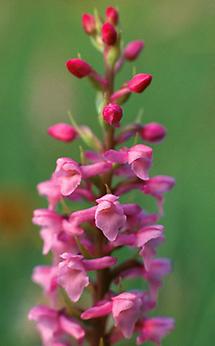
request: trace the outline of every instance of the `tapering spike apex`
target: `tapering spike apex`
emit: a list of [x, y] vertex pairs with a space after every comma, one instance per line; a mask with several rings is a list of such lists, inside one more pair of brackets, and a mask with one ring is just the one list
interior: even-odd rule
[[117, 40], [117, 33], [113, 25], [108, 22], [107, 22], [103, 24], [102, 29], [102, 38], [103, 42], [109, 46], [111, 46], [115, 44]]
[[156, 143], [161, 141], [166, 135], [166, 131], [165, 127], [158, 123], [154, 122], [144, 125], [140, 131], [140, 135], [142, 138], [142, 139], [147, 141]]
[[137, 41], [133, 41], [129, 43], [128, 43], [124, 50], [124, 56], [126, 60], [128, 60], [132, 61], [136, 59], [138, 59], [137, 58], [141, 52], [144, 46], [144, 42], [139, 40], [135, 40]]
[[131, 92], [136, 93], [140, 93], [142, 92], [148, 87], [152, 80], [152, 75], [148, 74], [140, 73], [141, 74], [136, 74], [128, 83], [128, 87]]
[[68, 60], [66, 64], [68, 71], [78, 78], [82, 78], [88, 76], [92, 71], [92, 69], [90, 65], [85, 61], [79, 58], [75, 58]]
[[103, 110], [103, 117], [106, 123], [115, 127], [119, 127], [120, 125], [120, 121], [123, 115], [123, 113], [122, 108], [117, 104], [111, 103], [107, 105], [106, 105]]
[[119, 20], [119, 14], [116, 8], [112, 7], [108, 7], [106, 10], [106, 17], [107, 21], [108, 21], [114, 25], [117, 25]]
[[90, 14], [86, 13], [84, 15], [83, 13], [82, 20], [82, 25], [84, 29], [87, 34], [91, 35], [95, 32], [96, 28], [96, 22], [94, 16]]

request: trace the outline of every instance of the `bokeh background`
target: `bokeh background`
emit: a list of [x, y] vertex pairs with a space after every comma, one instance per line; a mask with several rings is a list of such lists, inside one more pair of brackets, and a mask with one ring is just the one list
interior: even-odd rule
[[[140, 108], [144, 109], [143, 121], [161, 121], [168, 129], [168, 136], [165, 142], [155, 149], [154, 173], [173, 175], [177, 180], [177, 188], [167, 196], [164, 223], [167, 229], [167, 241], [159, 253], [173, 259], [174, 271], [166, 281], [161, 293], [157, 314], [174, 316], [177, 322], [175, 332], [164, 341], [165, 346], [213, 346], [215, 334], [214, 322], [215, 308], [215, 259], [214, 254], [215, 234], [214, 230], [215, 174], [214, 148], [215, 118], [215, 47], [214, 40], [215, 4], [213, 0], [144, 0], [93, 1], [57, 0], [0, 0], [0, 77], [0, 156], [1, 160], [0, 179], [0, 331], [2, 346], [35, 346], [40, 344], [34, 331], [26, 317], [29, 307], [41, 301], [40, 290], [31, 283], [30, 278], [33, 265], [45, 262], [41, 255], [41, 244], [37, 228], [31, 225], [32, 208], [45, 206], [45, 202], [37, 196], [35, 186], [40, 181], [47, 179], [54, 168], [56, 157], [77, 154], [78, 150], [73, 146], [55, 142], [45, 134], [47, 127], [57, 121], [67, 121], [67, 110], [71, 109], [81, 122], [89, 124], [97, 131], [94, 102], [94, 94], [86, 80], [80, 82], [67, 73], [63, 63], [78, 52], [101, 71], [102, 62], [97, 52], [92, 48], [80, 25], [81, 13], [95, 7], [103, 11], [106, 5], [118, 5], [121, 12], [121, 25], [125, 42], [137, 38], [145, 40], [145, 49], [141, 58], [135, 65], [138, 71], [150, 72], [155, 76], [152, 85], [141, 97], [135, 96], [128, 102], [123, 122], [132, 121]], [[118, 82], [122, 81], [130, 76], [133, 64], [129, 64], [120, 74]], [[133, 200], [141, 198], [134, 195]]]

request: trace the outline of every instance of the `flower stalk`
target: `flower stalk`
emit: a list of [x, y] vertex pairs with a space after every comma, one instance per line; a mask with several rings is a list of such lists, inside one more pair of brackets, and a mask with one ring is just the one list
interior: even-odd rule
[[[104, 21], [97, 12], [93, 15], [85, 13], [82, 18], [83, 29], [93, 43], [103, 55], [104, 65], [104, 74], [99, 74], [85, 59], [73, 58], [67, 61], [66, 66], [69, 72], [78, 79], [89, 78], [99, 94], [97, 106], [99, 121], [102, 126], [104, 137], [98, 138], [88, 126], [80, 124], [70, 115], [72, 124], [59, 123], [49, 127], [48, 132], [54, 139], [69, 143], [81, 140], [86, 149], [81, 148], [81, 158], [79, 163], [67, 156], [57, 159], [56, 168], [49, 180], [38, 185], [38, 193], [47, 198], [48, 205], [46, 209], [34, 210], [33, 223], [41, 227], [40, 235], [43, 241], [43, 254], [52, 253], [52, 264], [48, 266], [38, 266], [34, 269], [32, 279], [42, 287], [47, 300], [47, 305], [39, 305], [32, 308], [28, 318], [34, 321], [41, 336], [43, 346], [70, 346], [74, 345], [109, 346], [116, 344], [125, 338], [130, 339], [135, 336], [137, 345], [150, 341], [159, 346], [164, 338], [174, 327], [174, 319], [163, 317], [149, 317], [149, 312], [155, 308], [163, 279], [171, 270], [170, 261], [164, 258], [156, 258], [157, 247], [165, 240], [164, 227], [158, 223], [163, 213], [164, 194], [174, 186], [174, 178], [162, 175], [151, 177], [150, 171], [153, 161], [153, 150], [147, 143], [160, 143], [166, 135], [166, 130], [161, 124], [155, 123], [144, 124], [135, 122], [127, 126], [122, 126], [121, 122], [125, 116], [124, 104], [133, 93], [141, 94], [148, 88], [153, 78], [149, 73], [138, 73], [125, 82], [119, 90], [115, 90], [115, 80], [124, 63], [137, 59], [140, 55], [144, 45], [143, 41], [132, 41], [123, 48], [119, 27], [119, 11], [113, 7], [107, 7]], [[144, 197], [148, 195], [155, 199], [157, 207], [157, 213], [149, 213], [137, 204], [127, 204], [122, 202], [122, 196], [135, 190], [141, 191]], [[124, 280], [131, 280], [135, 277], [141, 277], [149, 285], [145, 291], [133, 287], [126, 292], [123, 287]], [[130, 257], [119, 263], [119, 251], [123, 248], [130, 248]], [[137, 139], [137, 143], [130, 147], [123, 146], [132, 137]], [[76, 201], [85, 202], [85, 208], [77, 210]], [[60, 205], [67, 206], [61, 213]]]

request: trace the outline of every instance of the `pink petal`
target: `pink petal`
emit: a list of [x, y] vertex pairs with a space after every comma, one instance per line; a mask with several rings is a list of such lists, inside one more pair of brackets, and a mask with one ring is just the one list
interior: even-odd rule
[[127, 151], [125, 150], [118, 150], [120, 151], [112, 150], [113, 149], [106, 151], [104, 155], [107, 160], [114, 163], [126, 163], [127, 161]]
[[85, 269], [90, 271], [97, 270], [101, 269], [108, 268], [116, 264], [117, 261], [116, 258], [114, 258], [110, 256], [105, 256], [107, 257], [103, 257], [95, 259], [87, 260], [83, 260], [83, 263], [85, 267]]
[[94, 306], [86, 310], [81, 314], [81, 318], [85, 320], [101, 317], [105, 316], [111, 313], [112, 309], [112, 302], [108, 301], [102, 301], [101, 303]]
[[68, 334], [75, 338], [76, 340], [81, 341], [82, 341], [85, 335], [85, 332], [83, 328], [73, 319], [67, 317], [63, 315], [61, 315], [60, 318], [60, 323], [62, 330], [66, 332]]

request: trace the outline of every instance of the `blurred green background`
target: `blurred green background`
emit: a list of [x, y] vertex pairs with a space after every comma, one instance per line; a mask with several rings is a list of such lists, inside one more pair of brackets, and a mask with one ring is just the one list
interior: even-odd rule
[[[41, 301], [40, 291], [29, 281], [34, 264], [44, 263], [37, 229], [31, 226], [32, 208], [45, 206], [45, 202], [37, 196], [35, 186], [40, 181], [47, 179], [54, 168], [56, 157], [77, 154], [76, 147], [55, 142], [45, 134], [47, 127], [57, 121], [67, 121], [67, 110], [71, 109], [82, 123], [86, 122], [98, 131], [95, 119], [94, 94], [86, 80], [79, 81], [69, 75], [64, 66], [66, 60], [78, 52], [101, 71], [102, 63], [98, 53], [92, 48], [80, 25], [81, 13], [95, 7], [103, 11], [106, 5], [117, 5], [121, 12], [121, 25], [125, 42], [134, 39], [145, 39], [145, 49], [141, 59], [135, 63], [137, 71], [153, 73], [154, 77], [152, 85], [143, 95], [132, 97], [128, 102], [123, 120], [124, 124], [132, 120], [140, 108], [144, 108], [144, 121], [161, 121], [168, 129], [168, 136], [165, 142], [155, 149], [154, 173], [176, 176], [177, 187], [167, 196], [164, 221], [167, 229], [167, 241], [159, 253], [173, 259], [174, 271], [166, 281], [161, 293], [157, 314], [174, 316], [177, 322], [176, 330], [162, 343], [167, 346], [214, 346], [215, 330], [214, 326], [215, 304], [214, 246], [215, 242], [214, 222], [215, 186], [214, 136], [215, 128], [215, 48], [214, 39], [215, 3], [211, 0], [162, 0], [158, 1], [146, 0], [91, 1], [55, 0], [0, 0], [0, 38], [1, 42], [0, 85], [0, 155], [1, 159], [0, 180], [0, 304], [1, 315], [0, 332], [2, 346], [37, 346], [39, 342], [31, 325], [26, 318], [29, 307]], [[119, 83], [128, 78], [134, 64], [130, 64], [119, 74]]]

